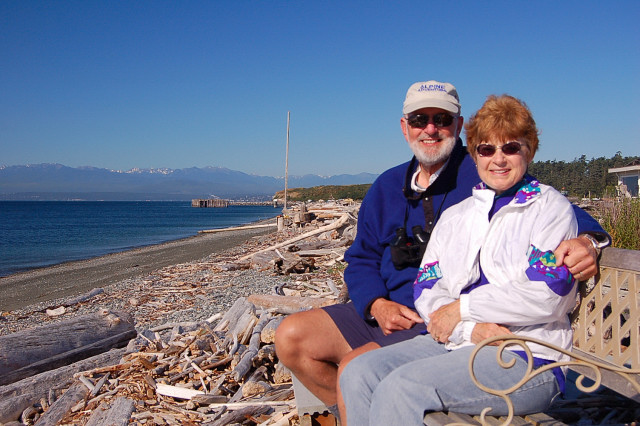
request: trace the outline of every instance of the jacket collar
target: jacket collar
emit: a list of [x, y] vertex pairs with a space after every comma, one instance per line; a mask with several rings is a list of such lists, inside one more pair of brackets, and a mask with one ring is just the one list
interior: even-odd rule
[[417, 200], [426, 196], [430, 196], [440, 194], [444, 194], [452, 190], [456, 187], [457, 181], [458, 168], [467, 154], [466, 148], [462, 144], [462, 140], [458, 138], [447, 163], [440, 175], [424, 192], [419, 193], [412, 190], [411, 185], [411, 181], [418, 165], [418, 160], [413, 156], [406, 171], [403, 189], [404, 196], [410, 200]]
[[[522, 205], [526, 204], [540, 196], [541, 193], [540, 184], [537, 180], [530, 175], [525, 174], [523, 183], [517, 184], [520, 186], [509, 196], [513, 198], [512, 204], [517, 204]], [[488, 191], [493, 194], [495, 192], [487, 186], [484, 182], [481, 182], [473, 188], [473, 192], [477, 195], [484, 194]]]

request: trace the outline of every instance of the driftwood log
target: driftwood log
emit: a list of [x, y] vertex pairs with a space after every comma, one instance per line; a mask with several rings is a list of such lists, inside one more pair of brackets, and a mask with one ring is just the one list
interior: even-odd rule
[[289, 314], [330, 305], [335, 304], [335, 300], [324, 298], [314, 298], [298, 296], [261, 295], [255, 294], [249, 296], [248, 299], [251, 303], [264, 309], [268, 309], [274, 312], [285, 314]]
[[66, 391], [63, 396], [54, 403], [42, 416], [37, 423], [38, 426], [56, 426], [64, 418], [74, 405], [87, 397], [89, 391], [81, 382], [76, 382], [73, 386]]
[[276, 244], [272, 246], [243, 257], [238, 260], [242, 261], [248, 259], [255, 255], [255, 254], [277, 249], [291, 244], [298, 241], [332, 230], [337, 229], [341, 227], [347, 223], [352, 216], [348, 213], [344, 213], [339, 219], [334, 222], [330, 224], [288, 240], [281, 243]]
[[279, 316], [271, 319], [264, 327], [261, 332], [261, 341], [267, 344], [271, 344], [275, 343], [275, 336], [276, 330], [284, 318], [283, 316]]
[[131, 416], [135, 409], [134, 401], [128, 398], [122, 397], [118, 397], [109, 409], [103, 403], [98, 409], [93, 412], [86, 425], [87, 426], [126, 426], [129, 422]]
[[78, 317], [65, 321], [46, 325], [0, 337], [0, 385], [6, 385], [36, 374], [63, 366], [115, 348], [124, 346], [137, 334], [130, 318], [126, 315], [105, 310], [96, 313]]
[[67, 366], [44, 372], [5, 386], [0, 386], [0, 423], [4, 423], [18, 419], [23, 410], [42, 399], [49, 397], [51, 390], [66, 388], [74, 381], [73, 377], [75, 373], [95, 368], [117, 364], [119, 360], [125, 353], [125, 349], [115, 349], [77, 362]]

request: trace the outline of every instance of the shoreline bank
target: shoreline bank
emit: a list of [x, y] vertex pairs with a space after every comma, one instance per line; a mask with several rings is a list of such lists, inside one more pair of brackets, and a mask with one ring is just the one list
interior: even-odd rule
[[[122, 280], [136, 277], [167, 266], [199, 260], [213, 253], [217, 253], [239, 245], [255, 236], [268, 234], [276, 231], [274, 227], [268, 228], [238, 229], [208, 234], [203, 233], [190, 237], [115, 253], [84, 260], [69, 262], [47, 267], [17, 273], [0, 278], [0, 311], [9, 311], [40, 303], [52, 301], [61, 298], [76, 296], [96, 288], [108, 286]], [[255, 222], [248, 225], [275, 223], [276, 218]]]

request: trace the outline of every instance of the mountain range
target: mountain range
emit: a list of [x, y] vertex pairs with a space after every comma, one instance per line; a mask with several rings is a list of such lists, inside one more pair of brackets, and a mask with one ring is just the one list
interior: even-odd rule
[[[0, 200], [98, 200], [113, 201], [152, 200], [156, 201], [173, 200], [179, 201], [197, 198], [219, 198], [239, 200], [269, 200], [278, 191], [284, 189], [284, 177], [273, 177], [252, 175], [222, 167], [214, 167], [174, 169], [133, 169], [126, 171], [121, 171], [92, 167], [83, 167], [73, 168], [58, 164], [37, 164], [33, 165], [0, 166]], [[344, 174], [325, 177], [317, 175], [288, 176], [288, 188], [309, 187], [327, 185], [347, 185], [372, 183], [378, 175], [367, 173], [361, 173], [354, 175]]]

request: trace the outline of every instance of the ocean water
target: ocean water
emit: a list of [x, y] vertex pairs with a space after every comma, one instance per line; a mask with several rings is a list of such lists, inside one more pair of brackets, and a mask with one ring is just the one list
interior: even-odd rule
[[274, 217], [281, 213], [281, 209], [268, 206], [231, 206], [227, 208], [192, 208], [189, 202], [116, 202], [0, 201], [0, 276], [75, 260], [81, 260], [139, 247], [183, 238], [195, 235], [201, 230], [232, 227]]

